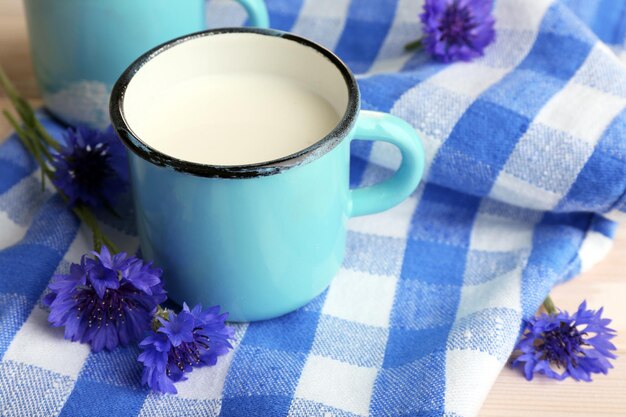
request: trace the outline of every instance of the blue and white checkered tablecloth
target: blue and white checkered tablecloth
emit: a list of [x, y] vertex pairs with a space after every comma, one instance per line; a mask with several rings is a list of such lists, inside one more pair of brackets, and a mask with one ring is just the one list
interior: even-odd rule
[[[364, 108], [394, 113], [410, 122], [423, 134], [428, 157], [426, 180], [410, 199], [386, 213], [350, 220], [346, 261], [328, 290], [304, 308], [276, 320], [237, 326], [236, 348], [213, 367], [194, 371], [175, 396], [153, 394], [141, 386], [136, 347], [92, 355], [87, 346], [64, 341], [60, 330], [50, 328], [39, 300], [53, 272], [64, 270], [90, 247], [89, 235], [50, 190], [42, 194], [36, 167], [15, 138], [9, 139], [0, 149], [0, 416], [211, 416], [334, 416], [393, 415], [474, 417], [515, 343], [522, 318], [533, 314], [552, 286], [571, 278], [603, 257], [610, 247], [617, 219], [626, 208], [626, 67], [622, 61], [626, 24], [625, 0], [498, 0], [495, 6], [497, 41], [488, 48], [485, 57], [471, 63], [437, 64], [421, 54], [404, 54], [402, 45], [419, 35], [420, 0], [267, 0], [274, 27], [312, 38], [336, 51], [359, 76]], [[398, 165], [400, 154], [383, 143], [357, 142], [353, 148], [351, 179], [354, 187], [379, 181]], [[241, 25], [244, 13], [232, 2], [209, 3], [210, 26]], [[131, 252], [138, 247], [131, 228], [106, 218], [107, 230]]]

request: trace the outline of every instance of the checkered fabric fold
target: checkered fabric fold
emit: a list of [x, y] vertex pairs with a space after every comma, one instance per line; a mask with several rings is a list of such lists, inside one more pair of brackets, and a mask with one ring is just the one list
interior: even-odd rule
[[[569, 279], [601, 259], [610, 248], [617, 218], [626, 208], [626, 67], [621, 60], [626, 29], [626, 2], [619, 0], [498, 0], [495, 5], [497, 40], [475, 62], [442, 65], [424, 55], [403, 53], [403, 45], [420, 35], [418, 0], [267, 0], [273, 27], [306, 36], [334, 50], [358, 75], [365, 109], [389, 112], [408, 120], [423, 136], [428, 158], [426, 180], [408, 200], [386, 213], [350, 220], [345, 263], [327, 291], [302, 309], [275, 320], [238, 326], [236, 348], [214, 367], [195, 370], [176, 396], [152, 394], [141, 386], [136, 347], [94, 354], [84, 345], [64, 341], [60, 330], [50, 328], [39, 300], [53, 272], [65, 270], [91, 247], [89, 235], [50, 189], [42, 193], [36, 166], [13, 136], [0, 149], [0, 416], [212, 416], [336, 416], [393, 415], [474, 417], [516, 342], [522, 318], [533, 314], [553, 285]], [[379, 182], [399, 165], [399, 152], [384, 143], [354, 142], [350, 181], [354, 187]], [[244, 12], [233, 2], [212, 2], [208, 6], [209, 26], [242, 25]], [[133, 252], [138, 246], [132, 226], [105, 216], [106, 231]], [[58, 137], [61, 129], [48, 119], [45, 123]]]

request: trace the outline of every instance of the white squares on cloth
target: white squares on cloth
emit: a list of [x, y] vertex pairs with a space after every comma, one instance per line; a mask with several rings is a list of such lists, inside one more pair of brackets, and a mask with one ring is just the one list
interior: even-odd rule
[[220, 358], [215, 366], [199, 368], [190, 373], [187, 380], [179, 383], [176, 385], [178, 392], [178, 397], [187, 399], [198, 400], [211, 400], [220, 399], [222, 395], [226, 375], [230, 366], [232, 359], [232, 351], [228, 355]]
[[502, 79], [502, 78], [509, 70], [485, 66], [478, 62], [470, 63], [458, 63], [449, 66], [439, 72], [430, 78], [428, 82], [456, 93], [470, 98], [475, 99], [488, 88]]
[[40, 179], [42, 172], [38, 169], [30, 175], [25, 177], [15, 184], [0, 196], [0, 250], [11, 246], [21, 241], [32, 222], [34, 215], [53, 194], [47, 190], [51, 187], [50, 182], [46, 183], [46, 192], [42, 192]]
[[502, 29], [498, 31], [496, 38], [493, 43], [486, 47], [485, 55], [479, 59], [480, 63], [487, 66], [501, 68], [510, 69], [518, 65], [528, 53], [533, 45], [536, 37], [536, 33], [528, 30]]
[[626, 97], [626, 74], [624, 70], [624, 64], [616, 54], [605, 44], [601, 42], [597, 42], [594, 46], [581, 67], [572, 78], [572, 82], [599, 90], [614, 95], [622, 97]]
[[404, 239], [407, 235], [413, 213], [417, 205], [417, 198], [414, 196], [405, 200], [394, 208], [383, 212], [368, 216], [362, 216], [351, 218], [348, 222], [348, 229], [354, 231], [363, 233]]
[[330, 49], [334, 49], [342, 34], [346, 21], [348, 9], [350, 2], [347, 0], [305, 0], [298, 18], [295, 23], [290, 32], [294, 33], [317, 42]]
[[12, 221], [6, 212], [0, 211], [0, 229], [3, 233], [0, 233], [0, 250], [11, 246], [19, 242], [25, 235], [28, 228], [25, 226], [19, 225]]
[[535, 186], [564, 196], [575, 181], [587, 161], [593, 152], [594, 146], [563, 131], [551, 128], [540, 123], [533, 123], [519, 140], [504, 167], [503, 171], [519, 178]]
[[533, 229], [531, 224], [519, 221], [484, 213], [479, 213], [476, 218], [472, 231], [471, 240], [471, 249], [476, 250], [506, 252], [531, 247]]
[[7, 417], [56, 416], [60, 413], [75, 384], [75, 380], [68, 377], [39, 367], [3, 359], [0, 363], [0, 392], [2, 396], [0, 402], [0, 416]]
[[388, 327], [397, 281], [397, 277], [373, 275], [363, 272], [341, 269], [330, 285], [322, 313], [328, 315], [372, 326], [383, 327]]
[[550, 101], [544, 106], [536, 117], [535, 122], [544, 124], [550, 127], [566, 132], [572, 136], [583, 140], [592, 145], [596, 144], [606, 128], [616, 115], [626, 107], [626, 99], [614, 96], [570, 81], [562, 90], [552, 97]]
[[362, 367], [373, 367], [378, 368], [382, 366], [389, 334], [389, 328], [375, 327], [341, 319], [328, 315], [322, 314], [317, 325], [315, 336], [310, 352], [315, 355], [332, 358], [342, 362]]
[[540, 25], [542, 19], [544, 15], [553, 2], [552, 0], [535, 0], [531, 1], [525, 0], [509, 0], [507, 1], [496, 1], [494, 7], [493, 13], [496, 24], [495, 28], [497, 32], [502, 28], [522, 30], [529, 30], [536, 32]]
[[501, 171], [490, 192], [489, 197], [509, 204], [537, 210], [552, 210], [564, 196], [560, 194], [540, 188], [503, 171]]
[[475, 350], [449, 350], [446, 354], [446, 365], [445, 412], [452, 415], [465, 416], [473, 416], [477, 415], [483, 402], [502, 367], [501, 363], [493, 356], [487, 353]]
[[467, 97], [456, 94], [452, 91], [433, 84], [426, 80], [405, 92], [395, 103], [390, 113], [409, 122], [426, 135], [430, 137], [441, 144], [448, 136], [460, 118], [474, 101]]
[[359, 415], [364, 416], [369, 415], [369, 406], [374, 384], [377, 374], [377, 368], [366, 368], [348, 364], [328, 358], [310, 354], [304, 367], [294, 397], [318, 402]]
[[489, 308], [508, 308], [517, 311], [521, 311], [520, 297], [521, 297], [520, 289], [521, 285], [520, 281], [522, 272], [521, 266], [490, 281], [474, 285], [463, 285], [461, 292], [461, 297], [457, 311], [456, 320], [459, 320], [479, 311]]
[[406, 91], [395, 103], [391, 113], [409, 122], [416, 127], [421, 134], [424, 146], [426, 163], [424, 173], [428, 174], [432, 162], [441, 146], [452, 131], [456, 124], [472, 103], [473, 99], [434, 84], [427, 80]]
[[47, 320], [48, 312], [36, 306], [22, 327], [14, 337], [5, 354], [3, 360], [10, 360], [39, 367], [71, 378], [76, 379], [90, 351], [89, 345], [72, 342], [63, 338], [63, 329], [51, 327]]

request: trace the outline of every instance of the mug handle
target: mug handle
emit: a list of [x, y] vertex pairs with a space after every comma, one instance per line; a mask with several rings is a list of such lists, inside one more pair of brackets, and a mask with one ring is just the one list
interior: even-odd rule
[[263, 0], [237, 0], [245, 9], [247, 11], [249, 18], [249, 22], [251, 26], [262, 28], [269, 28], [269, 17], [267, 9], [265, 4]]
[[421, 139], [411, 125], [398, 117], [385, 113], [370, 111], [361, 111], [356, 124], [354, 139], [360, 139], [372, 141], [379, 140], [395, 145], [401, 151], [402, 157], [401, 165], [392, 177], [380, 183], [371, 186], [350, 190], [350, 203], [349, 215], [352, 217], [376, 213], [392, 208], [407, 198], [416, 188], [423, 174], [424, 168], [424, 152]]

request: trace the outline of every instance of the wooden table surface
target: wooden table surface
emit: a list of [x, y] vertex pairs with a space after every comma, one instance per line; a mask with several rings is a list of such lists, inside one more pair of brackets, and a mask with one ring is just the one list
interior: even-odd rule
[[[594, 383], [577, 383], [573, 381], [558, 382], [539, 377], [529, 383], [516, 371], [506, 368], [500, 374], [479, 415], [485, 417], [602, 417], [614, 416], [626, 417], [626, 225], [619, 230], [613, 251], [604, 261], [585, 274], [555, 289], [551, 295], [559, 307], [573, 311], [583, 299], [587, 299], [590, 306], [597, 308], [604, 305], [607, 317], [614, 318], [613, 326], [618, 332], [615, 342], [619, 357], [615, 362], [615, 368], [607, 375], [596, 376]], [[0, 63], [23, 95], [32, 100], [34, 104], [39, 104], [38, 93], [32, 69], [23, 9], [20, 0], [0, 0]], [[4, 118], [0, 118], [0, 141], [8, 134], [10, 129]], [[8, 107], [7, 99], [0, 94], [0, 110]]]

